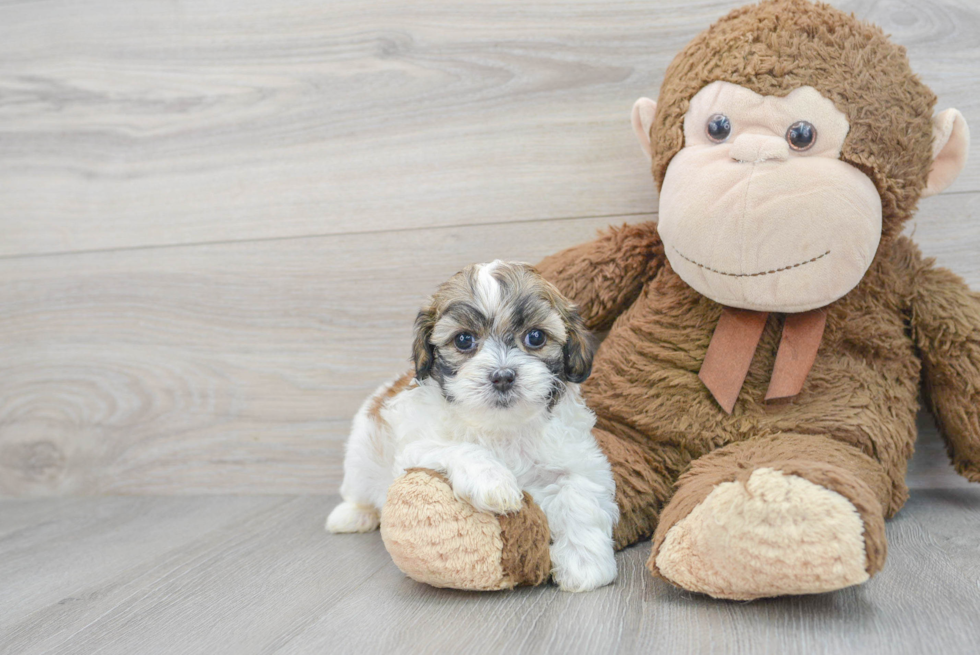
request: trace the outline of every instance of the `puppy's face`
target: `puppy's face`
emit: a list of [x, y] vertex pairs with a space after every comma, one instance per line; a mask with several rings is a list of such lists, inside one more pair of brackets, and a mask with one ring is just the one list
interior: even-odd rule
[[591, 337], [571, 304], [528, 264], [497, 262], [467, 267], [441, 286], [431, 301], [417, 316], [414, 349], [416, 376], [421, 380], [431, 377], [439, 384], [445, 397], [451, 402], [473, 412], [522, 416], [550, 407], [561, 395], [567, 382], [582, 382], [589, 375], [594, 347]]

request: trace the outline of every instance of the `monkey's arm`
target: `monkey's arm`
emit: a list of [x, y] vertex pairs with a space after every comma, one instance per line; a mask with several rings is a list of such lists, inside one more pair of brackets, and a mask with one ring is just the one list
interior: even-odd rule
[[545, 258], [535, 267], [575, 303], [588, 328], [595, 331], [608, 330], [614, 321], [637, 297], [644, 283], [655, 275], [665, 262], [664, 250], [654, 222], [646, 222], [607, 229], [596, 240], [570, 248]]
[[934, 266], [932, 258], [924, 261], [916, 251], [915, 273], [911, 299], [911, 322], [915, 339], [923, 362], [923, 391], [934, 415], [952, 461], [958, 473], [975, 482], [980, 482], [980, 294], [971, 291], [960, 277], [946, 269]]

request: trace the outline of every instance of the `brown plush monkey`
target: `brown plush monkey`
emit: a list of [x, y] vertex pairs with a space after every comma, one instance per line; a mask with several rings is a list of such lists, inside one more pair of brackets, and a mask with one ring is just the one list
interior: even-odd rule
[[[916, 434], [915, 416], [920, 388], [936, 417], [958, 473], [980, 482], [980, 297], [949, 271], [934, 266], [900, 230], [920, 199], [950, 185], [965, 163], [970, 138], [965, 121], [955, 109], [933, 115], [935, 97], [910, 70], [904, 49], [889, 42], [880, 30], [829, 6], [800, 0], [774, 0], [734, 11], [694, 39], [669, 66], [657, 103], [643, 98], [634, 107], [633, 122], [661, 193], [659, 221], [612, 229], [598, 239], [542, 261], [540, 270], [577, 303], [590, 329], [608, 332], [583, 390], [598, 418], [595, 436], [612, 464], [621, 516], [615, 535], [619, 547], [653, 535], [650, 571], [679, 586], [718, 597], [739, 599], [828, 591], [864, 582], [883, 566], [886, 550], [884, 520], [900, 509], [908, 496], [904, 478]], [[420, 580], [463, 580], [454, 570], [484, 566], [509, 585], [541, 582], [541, 567], [529, 566], [545, 536], [510, 517], [495, 522], [492, 550], [468, 551], [465, 512], [449, 490], [421, 482], [417, 477], [394, 484], [381, 522], [386, 541], [403, 570]], [[413, 544], [427, 543], [425, 567], [412, 557]]]

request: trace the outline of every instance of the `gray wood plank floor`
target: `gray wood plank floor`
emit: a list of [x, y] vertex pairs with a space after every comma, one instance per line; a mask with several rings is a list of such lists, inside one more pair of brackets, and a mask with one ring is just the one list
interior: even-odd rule
[[435, 589], [404, 578], [391, 562], [378, 535], [328, 535], [322, 523], [337, 496], [146, 496], [0, 500], [0, 654], [54, 653], [424, 653], [447, 652], [488, 653], [855, 653], [976, 653], [980, 633], [980, 488], [953, 474], [934, 426], [926, 414], [920, 419], [920, 439], [908, 474], [913, 493], [906, 507], [888, 524], [889, 556], [885, 569], [866, 585], [829, 594], [741, 603], [718, 601], [680, 591], [651, 577], [644, 566], [650, 544], [641, 543], [618, 554], [619, 577], [614, 585], [588, 594], [567, 594], [552, 586], [498, 593], [472, 593]]
[[707, 653], [976, 653], [980, 630], [980, 488], [916, 489], [904, 510], [888, 525], [889, 559], [883, 572], [861, 587], [821, 595], [740, 603], [717, 601], [680, 591], [651, 577], [644, 566], [650, 544], [641, 543], [618, 554], [619, 578], [613, 585], [588, 594], [567, 594], [552, 586], [495, 593], [473, 593], [436, 589], [407, 580], [390, 561], [378, 534], [327, 535], [322, 522], [336, 496], [240, 497], [233, 496], [30, 499], [0, 501], [0, 654], [161, 653], [244, 654], [255, 653]]

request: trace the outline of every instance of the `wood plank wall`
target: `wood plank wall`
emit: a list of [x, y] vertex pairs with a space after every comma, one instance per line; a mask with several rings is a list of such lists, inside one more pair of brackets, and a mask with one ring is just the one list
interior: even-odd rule
[[[464, 264], [498, 257], [531, 261], [588, 238], [605, 225], [654, 218], [657, 194], [629, 125], [630, 106], [639, 95], [655, 96], [666, 65], [690, 38], [739, 2], [713, 0], [500, 2], [359, 0], [350, 2], [254, 1], [183, 3], [50, 0], [46, 2], [0, 1], [0, 495], [140, 493], [330, 493], [339, 483], [343, 438], [358, 403], [376, 384], [407, 367], [412, 316], [427, 293]], [[938, 94], [940, 109], [955, 105], [980, 132], [980, 8], [974, 0], [849, 0], [835, 3], [881, 25], [909, 50], [914, 68]], [[911, 230], [927, 252], [980, 288], [980, 156], [945, 195], [924, 201]]]

